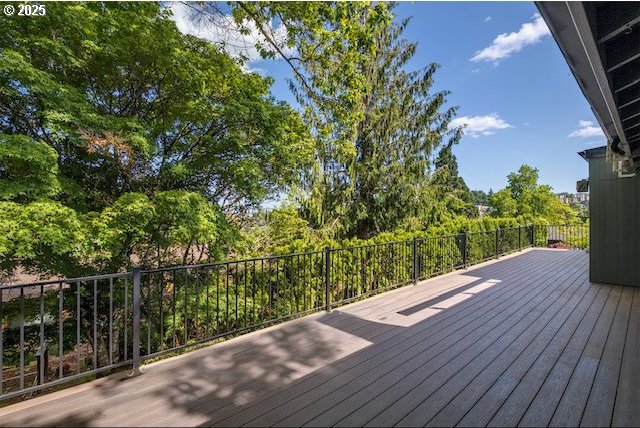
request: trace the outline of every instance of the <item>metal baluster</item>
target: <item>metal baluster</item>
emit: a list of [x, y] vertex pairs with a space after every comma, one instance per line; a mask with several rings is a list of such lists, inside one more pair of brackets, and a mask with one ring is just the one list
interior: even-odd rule
[[40, 336], [39, 363], [38, 384], [42, 385], [45, 381], [44, 377], [45, 369], [45, 361], [44, 340], [45, 342], [44, 333], [44, 287], [42, 284], [40, 287], [40, 306], [39, 310], [40, 330]]
[[59, 303], [58, 307], [59, 311], [58, 323], [59, 355], [59, 378], [62, 379], [64, 375], [63, 370], [63, 348], [64, 344], [63, 339], [63, 314], [64, 310], [63, 303], [63, 282], [59, 283], [59, 288], [58, 292], [59, 296]]
[[219, 273], [219, 266], [216, 266], [216, 335], [220, 334], [219, 333], [220, 324], [219, 305], [219, 290], [220, 286]]
[[309, 255], [304, 253], [303, 258], [303, 307], [306, 312], [307, 308], [308, 310], [306, 302], [307, 298], [307, 285], [308, 287], [307, 278], [307, 266], [306, 259], [307, 259]]
[[244, 327], [246, 328], [248, 324], [247, 323], [248, 319], [247, 314], [247, 267], [247, 262], [245, 259], [244, 264], [244, 272], [243, 270], [244, 276], [244, 311], [243, 315], [244, 323]]
[[94, 280], [93, 285], [93, 341], [92, 348], [93, 354], [93, 369], [97, 369], [97, 280]]
[[[260, 294], [261, 294], [260, 305], [260, 323], [264, 322], [264, 318], [265, 312], [263, 307], [265, 291], [266, 284], [265, 283], [261, 281]], [[265, 278], [264, 269], [264, 259], [261, 259], [261, 278]], [[268, 277], [267, 279], [267, 284], [268, 282]]]
[[226, 301], [225, 322], [225, 326], [227, 331], [228, 331], [229, 325], [229, 264], [225, 262], [226, 283]]
[[205, 333], [207, 337], [209, 337], [210, 329], [210, 295], [210, 285], [212, 277], [211, 272], [211, 268], [208, 268], [209, 274], [209, 275], [206, 281], [206, 329]]
[[200, 269], [196, 267], [195, 270], [195, 310], [194, 327], [195, 337], [197, 341], [199, 339], [198, 335], [199, 327], [199, 317], [198, 319], [199, 311], [199, 295], [200, 289], [199, 291], [200, 281]]
[[240, 327], [240, 325], [238, 317], [238, 311], [239, 289], [239, 264], [235, 262], [235, 273], [234, 277], [235, 301], [235, 311], [234, 330], [238, 330]]
[[252, 293], [252, 315], [251, 320], [252, 324], [256, 324], [256, 288], [257, 284], [256, 277], [256, 260], [253, 260], [252, 265], [252, 285], [251, 289]]
[[0, 286], [0, 396], [3, 392], [3, 367], [4, 369], [3, 360], [4, 349], [3, 344], [3, 332], [4, 328], [3, 319], [3, 290]]
[[80, 299], [80, 281], [77, 282], [76, 299], [76, 346], [77, 368], [77, 373], [80, 374], [80, 343], [81, 323], [80, 316], [81, 318]]
[[325, 299], [326, 311], [330, 312], [331, 310], [330, 294], [331, 274], [330, 276], [331, 268], [331, 251], [329, 247], [326, 247], [325, 252]]
[[147, 350], [146, 355], [150, 355], [152, 353], [151, 342], [152, 320], [152, 278], [154, 277], [149, 273], [147, 283], [147, 297], [146, 301], [147, 313]]
[[183, 316], [184, 328], [184, 345], [186, 345], [188, 341], [188, 314], [187, 303], [188, 295], [187, 297], [188, 287], [188, 278], [189, 270], [187, 267], [184, 271], [184, 308]]
[[140, 374], [140, 367], [141, 323], [141, 274], [139, 266], [133, 269], [133, 309], [132, 307], [133, 317], [132, 329], [133, 341], [132, 347], [133, 365], [132, 376], [136, 376]]
[[113, 327], [112, 323], [113, 315], [113, 277], [110, 277], [109, 280], [109, 365], [113, 365]]
[[176, 348], [176, 341], [177, 337], [176, 328], [176, 311], [177, 301], [176, 292], [177, 294], [176, 270], [172, 270], [172, 280], [173, 278], [172, 296], [172, 346]]
[[157, 273], [160, 277], [159, 282], [159, 303], [160, 325], [160, 332], [158, 350], [164, 349], [164, 312], [163, 314], [164, 309], [163, 304], [165, 287], [164, 286], [164, 273], [165, 272], [161, 271]]
[[129, 325], [128, 327], [129, 322], [128, 315], [128, 280], [129, 276], [127, 275], [125, 278], [124, 302], [124, 360], [127, 361], [128, 359], [128, 333]]

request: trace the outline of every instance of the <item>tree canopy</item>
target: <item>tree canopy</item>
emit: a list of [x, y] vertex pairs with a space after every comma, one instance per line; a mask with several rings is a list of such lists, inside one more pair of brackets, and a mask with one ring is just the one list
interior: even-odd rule
[[[0, 15], [0, 206], [0, 269], [6, 274], [21, 268], [41, 274], [73, 275], [127, 269], [133, 264], [148, 266], [216, 260], [235, 255], [283, 252], [354, 239], [376, 239], [414, 231], [425, 233], [528, 221], [542, 217], [555, 222], [573, 221], [574, 213], [554, 197], [549, 186], [538, 185], [538, 171], [525, 165], [509, 177], [509, 186], [493, 195], [473, 194], [460, 176], [454, 150], [462, 131], [449, 125], [458, 108], [447, 103], [448, 92], [433, 89], [439, 66], [433, 62], [411, 70], [417, 47], [403, 36], [409, 21], [395, 18], [393, 2], [270, 2], [190, 3], [188, 7], [208, 25], [233, 22], [244, 34], [262, 34], [256, 46], [263, 57], [283, 60], [291, 69], [290, 87], [299, 104], [299, 110], [271, 96], [272, 79], [247, 70], [245, 59], [232, 56], [225, 45], [180, 33], [167, 6], [156, 2], [49, 3], [46, 15], [19, 20]], [[494, 216], [508, 219], [478, 220], [474, 202], [490, 200]], [[285, 201], [280, 207], [264, 209], [269, 198]], [[274, 21], [284, 28], [284, 38], [274, 33]]]
[[[444, 142], [449, 148], [459, 140], [460, 130], [449, 130], [449, 123], [456, 110], [446, 106], [447, 91], [432, 91], [437, 64], [432, 63], [419, 70], [408, 70], [407, 65], [416, 52], [416, 46], [402, 37], [408, 21], [392, 21], [394, 3], [310, 3], [290, 5], [282, 3], [237, 4], [234, 15], [240, 24], [249, 18], [267, 37], [265, 56], [283, 53], [268, 32], [270, 20], [277, 16], [286, 27], [289, 46], [296, 46], [296, 59], [286, 57], [294, 71], [291, 87], [303, 109], [303, 118], [315, 140], [315, 162], [305, 173], [295, 196], [302, 215], [314, 229], [328, 229], [331, 236], [346, 238], [354, 236], [365, 238], [411, 224], [429, 221], [438, 202], [438, 187], [447, 188], [446, 180], [457, 181], [457, 167], [434, 175], [432, 156]], [[456, 177], [442, 178], [454, 171]]]
[[517, 172], [509, 173], [507, 187], [491, 195], [491, 206], [494, 211], [494, 215], [500, 217], [521, 217], [530, 221], [538, 218], [542, 218], [553, 224], [563, 224], [576, 221], [578, 213], [568, 205], [561, 202], [553, 192], [551, 186], [538, 184], [539, 170], [525, 164], [520, 167]]
[[[182, 34], [159, 3], [65, 3], [48, 5], [48, 15], [27, 20], [0, 17], [0, 157], [0, 197], [3, 212], [17, 211], [21, 214], [2, 220], [15, 224], [7, 227], [25, 231], [33, 220], [30, 207], [52, 213], [37, 220], [43, 229], [57, 230], [60, 238], [75, 229], [73, 242], [83, 242], [83, 255], [75, 264], [96, 269], [95, 261], [108, 254], [131, 254], [137, 238], [155, 236], [145, 242], [150, 247], [161, 247], [165, 255], [136, 249], [137, 256], [168, 260], [173, 245], [210, 244], [223, 236], [230, 237], [228, 220], [237, 225], [242, 214], [258, 207], [265, 198], [288, 189], [311, 159], [312, 141], [299, 115], [288, 105], [270, 96], [271, 79], [243, 71], [236, 60], [206, 41]], [[47, 263], [38, 251], [18, 251], [21, 237], [13, 237], [17, 240], [11, 254], [16, 263], [42, 265]], [[36, 229], [31, 237], [39, 246], [46, 245]], [[66, 222], [77, 218], [78, 227], [56, 223], [57, 218]], [[110, 231], [96, 238], [91, 231], [96, 228]], [[50, 243], [71, 258], [75, 253]], [[124, 262], [120, 259], [107, 263], [112, 267]]]

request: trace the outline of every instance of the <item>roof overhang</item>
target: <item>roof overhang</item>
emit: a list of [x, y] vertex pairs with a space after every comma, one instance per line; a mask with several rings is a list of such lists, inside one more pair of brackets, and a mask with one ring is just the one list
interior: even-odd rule
[[599, 123], [606, 135], [611, 159], [618, 164], [622, 172], [630, 172], [640, 167], [640, 2], [536, 2], [537, 7], [549, 27], [584, 95], [588, 101]]
[[590, 159], [597, 158], [601, 158], [606, 156], [606, 146], [601, 146], [603, 147], [600, 147], [589, 149], [583, 151], [578, 153], [582, 158], [588, 161]]

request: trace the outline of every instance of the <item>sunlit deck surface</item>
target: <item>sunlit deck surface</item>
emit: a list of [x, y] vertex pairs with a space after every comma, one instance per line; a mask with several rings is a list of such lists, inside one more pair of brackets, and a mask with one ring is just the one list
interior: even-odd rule
[[534, 249], [410, 286], [325, 313], [319, 313], [144, 367], [142, 376], [123, 381], [105, 378], [0, 409], [0, 425], [111, 425], [318, 426], [413, 426], [432, 425], [443, 426], [639, 425], [640, 419], [640, 289], [589, 283], [588, 278], [588, 255], [583, 251]]

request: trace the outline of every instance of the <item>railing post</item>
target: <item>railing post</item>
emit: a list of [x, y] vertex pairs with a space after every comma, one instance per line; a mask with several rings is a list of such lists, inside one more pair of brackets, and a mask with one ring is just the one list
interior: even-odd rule
[[521, 232], [522, 226], [518, 226], [518, 250], [520, 251], [522, 250], [521, 237]]
[[417, 285], [419, 275], [418, 268], [419, 270], [418, 264], [417, 237], [414, 237], [413, 242], [413, 253], [412, 251], [413, 257], [413, 283]]
[[463, 266], [466, 270], [468, 262], [467, 245], [467, 236], [466, 231], [464, 231], [460, 233], [460, 235], [462, 250]]
[[500, 229], [498, 227], [496, 230], [495, 241], [496, 255], [496, 259], [499, 259], [499, 233]]
[[132, 351], [133, 359], [133, 370], [131, 376], [135, 376], [140, 375], [140, 336], [141, 324], [140, 320], [141, 296], [141, 281], [140, 268], [136, 266], [133, 270], [133, 321], [132, 325], [133, 341], [133, 347]]
[[330, 271], [331, 263], [330, 265], [331, 250], [328, 246], [325, 249], [325, 302], [326, 308], [325, 308], [327, 312], [331, 312], [330, 289], [331, 281], [330, 275]]
[[530, 225], [530, 237], [532, 249], [536, 247], [535, 234], [535, 224], [531, 224], [533, 225]]

